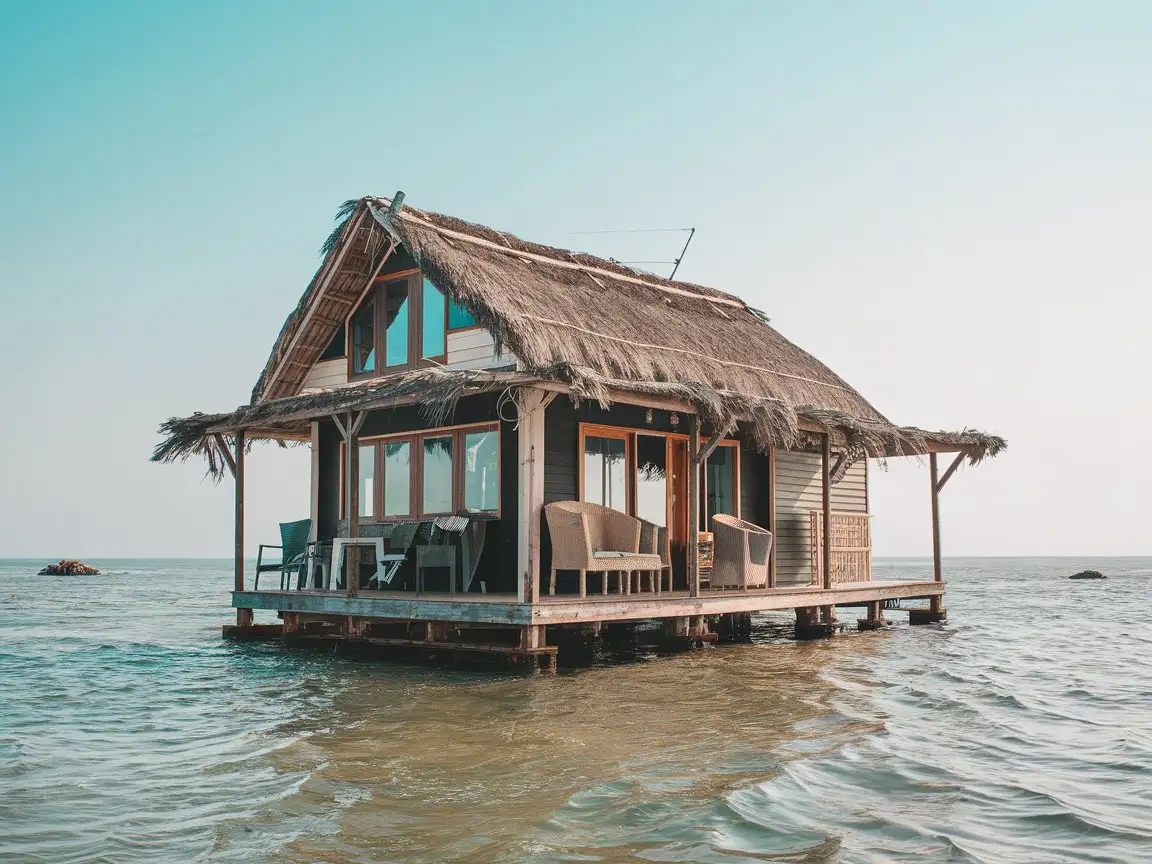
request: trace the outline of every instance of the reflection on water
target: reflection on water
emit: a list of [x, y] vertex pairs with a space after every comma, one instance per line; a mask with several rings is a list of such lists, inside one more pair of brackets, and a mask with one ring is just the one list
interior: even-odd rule
[[[801, 645], [790, 642], [788, 616], [758, 618], [754, 643], [663, 657], [647, 656], [552, 676], [522, 677], [352, 661], [317, 652], [220, 641], [229, 570], [227, 562], [112, 562], [112, 574], [95, 579], [31, 577], [32, 565], [0, 561], [0, 677], [5, 684], [0, 724], [0, 858], [6, 861], [729, 861], [885, 861], [909, 859], [1003, 861], [1152, 861], [1152, 670], [1140, 610], [1152, 562], [1129, 559], [1094, 563], [1114, 577], [1103, 584], [1065, 580], [1083, 561], [951, 561], [950, 625], [866, 634]], [[918, 575], [924, 564], [879, 563], [882, 578]]]

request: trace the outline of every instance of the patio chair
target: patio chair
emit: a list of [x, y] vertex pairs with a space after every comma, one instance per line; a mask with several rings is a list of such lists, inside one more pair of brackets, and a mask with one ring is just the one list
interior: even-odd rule
[[735, 587], [766, 587], [769, 567], [769, 555], [773, 540], [772, 534], [759, 526], [727, 515], [717, 514], [712, 519], [714, 538], [713, 563], [710, 587], [715, 588]]
[[383, 572], [378, 581], [378, 589], [385, 585], [391, 585], [395, 577], [407, 559], [409, 550], [413, 543], [422, 525], [419, 521], [410, 523], [399, 523], [394, 526], [389, 536], [389, 552], [383, 556], [380, 563], [384, 565]]
[[669, 536], [666, 528], [641, 519], [640, 552], [658, 555], [663, 563], [659, 569], [650, 571], [641, 571], [637, 576], [637, 591], [642, 590], [641, 581], [645, 572], [649, 578], [649, 590], [658, 594], [662, 592], [663, 575], [664, 569], [669, 572], [668, 590], [672, 591], [672, 578]]
[[608, 594], [608, 572], [619, 572], [618, 593], [630, 592], [630, 575], [632, 571], [657, 571], [663, 564], [658, 554], [640, 554], [641, 524], [639, 520], [609, 508], [589, 502], [564, 501], [546, 505], [544, 509], [552, 544], [552, 562], [548, 594], [555, 595], [557, 570], [576, 570], [579, 574], [580, 597], [587, 596], [586, 579], [589, 572], [601, 572], [603, 594]]
[[[286, 590], [286, 586], [291, 587], [290, 573], [302, 574], [307, 560], [310, 546], [308, 539], [311, 533], [312, 519], [305, 519], [292, 522], [279, 524], [281, 539], [281, 545], [259, 544], [254, 589], [259, 590], [260, 573], [280, 571], [280, 590]], [[263, 563], [263, 554], [265, 549], [281, 549], [281, 560], [273, 563]]]

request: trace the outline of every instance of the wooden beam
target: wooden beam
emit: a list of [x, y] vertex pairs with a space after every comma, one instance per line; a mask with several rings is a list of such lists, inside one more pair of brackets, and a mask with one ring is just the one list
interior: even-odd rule
[[703, 465], [718, 445], [732, 430], [731, 425], [726, 428], [716, 430], [697, 456], [697, 464]]
[[341, 437], [346, 443], [349, 437], [348, 430], [342, 422], [339, 416], [334, 414], [330, 416], [336, 426]]
[[357, 234], [366, 215], [366, 211], [362, 211], [354, 221], [349, 220], [342, 232], [338, 252], [334, 255], [330, 254], [325, 261], [323, 275], [319, 278], [320, 286], [305, 311], [304, 316], [294, 333], [276, 366], [266, 380], [259, 397], [262, 402], [267, 398], [266, 394], [272, 393], [277, 385], [285, 363], [292, 355], [297, 343], [306, 329], [309, 319], [315, 314], [333, 276], [339, 271], [350, 244], [348, 240]]
[[942, 564], [940, 534], [939, 505], [939, 492], [937, 454], [931, 453], [929, 457], [931, 488], [931, 502], [932, 526], [934, 581], [938, 582], [942, 581]]
[[772, 536], [772, 544], [770, 549], [769, 560], [768, 587], [773, 589], [776, 584], [776, 553], [778, 541], [776, 527], [776, 449], [773, 445], [768, 451], [768, 490], [767, 494], [768, 500], [768, 529]]
[[[967, 454], [960, 452], [946, 470], [944, 474], [936, 483], [936, 489], [937, 493], [942, 490], [947, 482], [960, 466], [965, 458]], [[934, 459], [935, 454], [932, 454]]]
[[831, 443], [829, 434], [825, 431], [821, 436], [822, 448], [822, 458], [821, 462], [822, 476], [822, 498], [823, 520], [822, 540], [823, 544], [822, 552], [823, 588], [828, 591], [832, 587], [831, 556], [831, 474], [830, 467]]
[[698, 457], [700, 448], [700, 420], [698, 415], [692, 413], [689, 442], [688, 503], [688, 565], [687, 569], [690, 597], [695, 598], [700, 596], [699, 551], [700, 512], [700, 466]]
[[361, 428], [367, 415], [368, 411], [360, 411], [353, 415], [354, 419], [352, 423], [351, 432], [351, 436], [358, 436]]
[[237, 474], [237, 468], [236, 463], [222, 434], [215, 432], [213, 436], [219, 450], [233, 477], [236, 478]]

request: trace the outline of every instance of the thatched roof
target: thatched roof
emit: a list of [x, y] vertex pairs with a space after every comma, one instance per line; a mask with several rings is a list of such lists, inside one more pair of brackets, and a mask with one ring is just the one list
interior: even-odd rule
[[[155, 456], [163, 460], [188, 454], [194, 429], [238, 430], [278, 437], [300, 433], [303, 418], [414, 400], [440, 409], [466, 391], [503, 389], [539, 381], [606, 404], [625, 392], [674, 399], [691, 406], [715, 429], [743, 420], [762, 445], [791, 446], [805, 426], [833, 430], [842, 444], [873, 456], [904, 455], [948, 448], [965, 451], [974, 462], [1004, 448], [1003, 439], [971, 432], [933, 433], [892, 424], [837, 374], [772, 328], [764, 315], [735, 296], [705, 286], [670, 280], [589, 255], [532, 243], [487, 227], [405, 205], [378, 197], [346, 202], [338, 213], [339, 223], [325, 245], [323, 263], [284, 326], [253, 392], [252, 405], [228, 415], [197, 416], [167, 422], [162, 430], [168, 437]], [[424, 273], [442, 292], [466, 308], [517, 360], [517, 373], [452, 373], [426, 370], [298, 396], [306, 376], [388, 256], [401, 247], [414, 257]]]

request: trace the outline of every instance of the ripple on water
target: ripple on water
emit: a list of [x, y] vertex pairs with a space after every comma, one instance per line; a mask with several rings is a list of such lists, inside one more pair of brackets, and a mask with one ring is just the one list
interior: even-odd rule
[[[664, 658], [642, 647], [575, 673], [534, 679], [331, 659], [326, 653], [223, 643], [218, 628], [227, 617], [228, 562], [110, 562], [99, 580], [84, 580], [86, 605], [74, 608], [75, 581], [29, 578], [29, 564], [0, 561], [0, 827], [0, 859], [7, 861], [622, 861], [846, 861], [1132, 862], [1152, 860], [1152, 680], [1143, 610], [1149, 561], [959, 560], [948, 561], [950, 624], [794, 644], [789, 615], [756, 616], [753, 643]], [[1091, 565], [1109, 572], [1109, 583], [1086, 588], [1062, 577]], [[924, 562], [877, 562], [883, 578], [919, 575]]]

